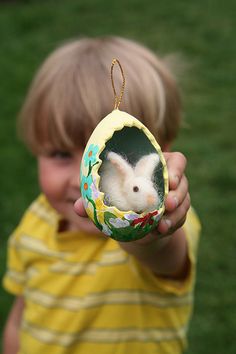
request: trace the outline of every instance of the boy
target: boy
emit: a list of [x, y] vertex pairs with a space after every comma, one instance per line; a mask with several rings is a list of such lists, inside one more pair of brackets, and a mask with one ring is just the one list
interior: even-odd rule
[[[43, 193], [30, 206], [18, 227], [10, 238], [8, 270], [4, 280], [5, 288], [17, 296], [6, 326], [4, 344], [4, 353], [41, 353], [120, 353], [181, 353], [185, 347], [187, 326], [192, 310], [192, 297], [195, 275], [196, 247], [200, 228], [198, 220], [190, 205], [187, 180], [183, 173], [185, 168], [185, 159], [181, 154], [168, 152], [179, 128], [181, 107], [176, 83], [163, 61], [139, 44], [118, 37], [107, 37], [94, 39], [83, 39], [66, 44], [52, 53], [42, 66], [31, 87], [20, 116], [20, 131], [25, 142], [38, 159], [40, 187]], [[170, 190], [165, 203], [167, 211], [157, 230], [137, 242], [119, 243], [103, 236], [85, 216], [81, 203], [78, 180], [80, 163], [87, 139], [99, 121], [110, 112], [113, 99], [109, 80], [107, 74], [113, 57], [118, 57], [126, 71], [127, 83], [123, 105], [125, 111], [141, 119], [154, 135], [165, 153], [170, 176], [169, 182]], [[158, 232], [168, 237], [159, 239]]]

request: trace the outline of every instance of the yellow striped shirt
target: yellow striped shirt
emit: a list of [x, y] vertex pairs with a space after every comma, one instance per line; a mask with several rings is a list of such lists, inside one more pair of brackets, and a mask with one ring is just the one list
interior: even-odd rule
[[193, 210], [189, 211], [185, 227], [191, 264], [191, 270], [186, 278], [180, 281], [161, 278], [154, 275], [134, 258], [121, 249], [116, 241], [99, 236], [76, 232], [57, 232], [59, 218], [42, 194], [27, 210], [21, 222], [9, 240], [8, 270], [4, 278], [4, 285], [7, 290], [16, 295], [23, 295], [26, 303], [21, 326], [20, 354], [62, 354], [66, 353], [75, 354], [113, 354], [164, 353], [177, 354], [182, 352], [186, 344], [186, 333], [192, 310], [197, 245], [200, 229], [200, 224]]

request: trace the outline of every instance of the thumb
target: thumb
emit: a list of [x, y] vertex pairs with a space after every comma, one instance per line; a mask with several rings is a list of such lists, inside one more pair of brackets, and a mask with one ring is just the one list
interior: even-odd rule
[[76, 213], [77, 214], [82, 217], [87, 217], [87, 214], [83, 204], [82, 198], [79, 198], [74, 204], [74, 210]]

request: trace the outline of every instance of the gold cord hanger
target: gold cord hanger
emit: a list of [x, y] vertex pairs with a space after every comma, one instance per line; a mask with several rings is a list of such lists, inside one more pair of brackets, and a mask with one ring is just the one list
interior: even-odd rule
[[[121, 103], [124, 92], [125, 84], [125, 78], [123, 69], [118, 59], [114, 59], [112, 60], [111, 69], [111, 81], [114, 94], [115, 101], [114, 102], [114, 109], [118, 109], [120, 104]], [[122, 75], [122, 78], [123, 80], [120, 94], [118, 96], [117, 94], [114, 83], [113, 73], [114, 65], [117, 64], [118, 64]]]

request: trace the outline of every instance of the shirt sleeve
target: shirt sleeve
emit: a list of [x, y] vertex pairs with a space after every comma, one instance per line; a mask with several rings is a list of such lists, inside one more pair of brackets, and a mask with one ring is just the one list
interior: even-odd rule
[[3, 286], [6, 290], [15, 295], [21, 295], [23, 292], [29, 277], [31, 260], [28, 252], [27, 254], [28, 245], [26, 240], [25, 242], [25, 235], [31, 235], [33, 239], [36, 235], [45, 234], [42, 232], [47, 232], [56, 225], [58, 215], [49, 205], [44, 195], [41, 194], [38, 198], [35, 199], [24, 213], [18, 226], [8, 240], [8, 246], [7, 269], [6, 273], [3, 279]]
[[7, 266], [7, 270], [5, 275], [3, 279], [3, 287], [9, 292], [15, 295], [21, 295], [23, 292], [25, 281], [25, 273], [24, 264], [22, 260], [21, 251], [20, 239], [19, 234], [16, 230], [10, 237], [8, 241], [8, 251]]

